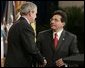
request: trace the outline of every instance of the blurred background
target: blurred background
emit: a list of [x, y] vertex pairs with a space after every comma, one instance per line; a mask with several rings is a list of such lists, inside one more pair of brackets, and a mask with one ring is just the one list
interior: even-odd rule
[[[78, 42], [78, 46], [80, 53], [84, 53], [84, 1], [59, 1], [55, 0], [54, 2], [54, 0], [50, 1], [52, 0], [46, 1], [48, 0], [44, 1], [45, 0], [41, 1], [37, 0], [38, 1], [32, 0], [27, 0], [32, 2], [35, 3], [38, 7], [38, 12], [36, 20], [36, 24], [32, 24], [34, 29], [35, 29], [37, 34], [41, 31], [45, 30], [50, 28], [50, 23], [51, 13], [52, 13], [56, 10], [60, 9], [64, 10], [67, 14], [68, 18], [67, 25], [66, 23], [65, 29], [72, 33], [77, 35]], [[0, 10], [1, 14], [1, 56], [2, 54], [1, 58], [4, 58], [2, 57], [6, 56], [7, 48], [7, 35], [9, 30], [11, 26], [12, 24], [13, 26], [13, 22], [19, 19], [20, 15], [19, 11], [22, 4], [23, 4], [28, 1], [2, 1], [0, 2], [1, 4], [0, 3], [1, 12]]]

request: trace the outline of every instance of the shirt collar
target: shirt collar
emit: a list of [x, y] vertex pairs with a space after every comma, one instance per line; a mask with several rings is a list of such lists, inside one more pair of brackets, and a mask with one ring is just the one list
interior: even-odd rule
[[58, 37], [58, 39], [59, 39], [63, 30], [63, 29], [59, 30], [58, 32], [53, 32], [53, 39], [55, 34], [56, 33], [57, 33]]
[[26, 20], [30, 25], [29, 19], [28, 21], [27, 17], [23, 16], [22, 17], [26, 19]]

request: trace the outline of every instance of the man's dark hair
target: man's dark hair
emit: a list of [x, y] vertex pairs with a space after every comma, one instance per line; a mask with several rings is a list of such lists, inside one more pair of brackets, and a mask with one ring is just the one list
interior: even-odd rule
[[53, 12], [52, 17], [55, 15], [59, 15], [63, 18], [61, 18], [61, 22], [65, 22], [66, 24], [67, 20], [67, 16], [65, 12], [61, 10], [57, 10]]

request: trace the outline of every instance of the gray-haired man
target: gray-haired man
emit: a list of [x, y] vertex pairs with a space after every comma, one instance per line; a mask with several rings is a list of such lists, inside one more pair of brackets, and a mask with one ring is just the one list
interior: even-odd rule
[[6, 58], [5, 65], [7, 67], [31, 67], [32, 63], [33, 63], [33, 59], [36, 59], [36, 61], [40, 62], [42, 66], [43, 65], [46, 65], [47, 62], [46, 61], [41, 55], [39, 51], [36, 46], [35, 40], [35, 36], [32, 26], [29, 24], [34, 21], [35, 21], [36, 16], [37, 12], [37, 7], [34, 3], [30, 2], [28, 2], [24, 4], [21, 6], [20, 12], [21, 16], [19, 20], [13, 23], [15, 24], [10, 28], [8, 35], [8, 50]]

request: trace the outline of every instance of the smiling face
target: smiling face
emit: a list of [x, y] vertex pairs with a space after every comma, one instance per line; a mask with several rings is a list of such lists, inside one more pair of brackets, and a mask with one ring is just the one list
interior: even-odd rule
[[65, 24], [65, 23], [61, 21], [61, 19], [62, 17], [58, 14], [54, 15], [50, 20], [51, 21], [50, 24], [52, 30], [53, 28], [53, 31], [57, 31], [61, 29], [62, 29]]

